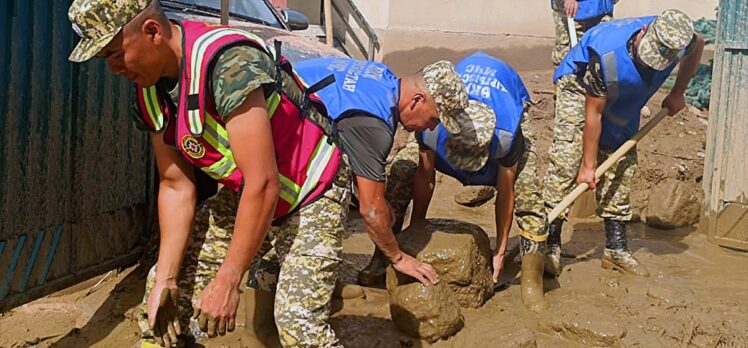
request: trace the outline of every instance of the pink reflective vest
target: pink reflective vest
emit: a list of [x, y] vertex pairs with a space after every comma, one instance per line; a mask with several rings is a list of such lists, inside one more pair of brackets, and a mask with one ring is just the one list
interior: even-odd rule
[[[248, 32], [229, 27], [208, 25], [200, 22], [185, 21], [180, 24], [183, 29], [183, 58], [179, 89], [179, 105], [174, 109], [167, 93], [156, 85], [146, 88], [137, 88], [137, 104], [140, 112], [139, 119], [145, 128], [153, 132], [162, 132], [166, 143], [175, 147], [188, 162], [232, 190], [239, 191], [243, 182], [243, 177], [235, 162], [230, 148], [225, 124], [215, 109], [214, 102], [208, 86], [212, 61], [223, 48], [229, 45], [244, 44], [256, 47], [273, 56], [275, 52], [264, 44], [262, 39]], [[281, 187], [274, 219], [285, 216], [322, 195], [335, 179], [341, 159], [341, 153], [319, 125], [304, 115], [300, 107], [285, 94], [281, 88], [265, 99], [270, 119]], [[303, 92], [305, 88], [293, 72], [290, 63], [282, 57], [277, 57], [278, 75], [282, 69], [293, 76]]]

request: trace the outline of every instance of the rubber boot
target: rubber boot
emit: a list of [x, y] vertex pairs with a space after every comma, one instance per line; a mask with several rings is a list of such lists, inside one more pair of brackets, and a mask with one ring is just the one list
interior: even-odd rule
[[358, 285], [352, 284], [343, 284], [338, 278], [335, 288], [333, 292], [333, 298], [341, 299], [345, 300], [356, 299], [362, 299], [366, 297], [366, 295], [362, 287]]
[[245, 305], [245, 328], [251, 341], [249, 346], [255, 347], [265, 347], [272, 348], [281, 346], [274, 318], [274, 304], [275, 296], [273, 292], [249, 287], [243, 291], [242, 295]]
[[628, 248], [626, 235], [627, 231], [626, 226], [626, 222], [609, 219], [605, 219], [606, 246], [601, 261], [602, 268], [617, 270], [617, 271], [643, 277], [649, 277], [648, 269], [636, 259]]
[[549, 224], [548, 229], [548, 237], [545, 255], [544, 272], [552, 276], [557, 277], [561, 274], [562, 269], [560, 264], [561, 258], [561, 232], [563, 224], [563, 220], [557, 219]]
[[369, 287], [385, 283], [386, 267], [388, 265], [388, 261], [384, 254], [376, 247], [369, 264], [362, 270], [357, 275], [358, 284]]
[[[521, 245], [520, 250], [522, 251], [521, 262], [521, 298], [526, 308], [536, 313], [545, 310], [548, 306], [544, 299], [543, 276], [544, 253], [538, 248], [532, 246], [540, 244], [533, 241], [521, 237], [520, 241]], [[524, 251], [531, 250], [528, 252]]]

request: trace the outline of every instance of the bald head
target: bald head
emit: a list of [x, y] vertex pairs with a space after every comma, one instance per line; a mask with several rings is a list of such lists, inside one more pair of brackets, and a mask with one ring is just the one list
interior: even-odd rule
[[435, 102], [429, 91], [429, 90], [421, 72], [401, 78], [399, 104], [400, 120], [406, 130], [411, 131], [422, 131], [435, 128], [439, 123], [437, 107]]

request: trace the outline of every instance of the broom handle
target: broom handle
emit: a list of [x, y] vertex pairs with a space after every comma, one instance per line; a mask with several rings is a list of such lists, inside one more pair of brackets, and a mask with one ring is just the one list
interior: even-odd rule
[[570, 40], [570, 48], [573, 48], [577, 43], [577, 33], [575, 28], [574, 19], [571, 17], [567, 17], [567, 26], [569, 34]]
[[[632, 137], [623, 144], [600, 165], [598, 167], [595, 172], [595, 179], [599, 178], [630, 150], [635, 147], [640, 140], [644, 137], [667, 115], [669, 110], [663, 107], [659, 112]], [[565, 197], [549, 214], [547, 218], [548, 222], [552, 222], [567, 208], [589, 188], [588, 183], [583, 183], [576, 186], [574, 190]]]

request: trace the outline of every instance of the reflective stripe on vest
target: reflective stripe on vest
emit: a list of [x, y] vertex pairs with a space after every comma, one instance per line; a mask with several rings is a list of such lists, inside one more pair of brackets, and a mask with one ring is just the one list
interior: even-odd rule
[[508, 154], [511, 149], [511, 146], [515, 138], [515, 134], [511, 132], [501, 129], [499, 129], [497, 139], [498, 137], [498, 144], [501, 151], [497, 150], [493, 152], [492, 156], [490, 158], [494, 159], [498, 159], [502, 158]]
[[332, 75], [335, 79], [331, 84], [313, 94], [323, 102], [330, 117], [334, 122], [353, 113], [364, 113], [380, 119], [385, 122], [393, 133], [397, 127], [399, 112], [397, 105], [399, 97], [399, 80], [387, 66], [378, 62], [358, 60], [350, 58], [329, 57], [304, 60], [295, 64], [294, 70], [304, 84], [308, 86], [313, 85]]
[[[604, 66], [606, 79], [607, 95], [608, 101], [613, 102], [618, 99], [620, 93], [618, 79], [617, 59], [615, 50], [603, 55]], [[630, 121], [627, 119], [616, 115], [609, 111], [602, 114], [610, 121], [620, 126], [624, 126]]]
[[[213, 42], [229, 35], [241, 35], [254, 42], [264, 50], [274, 56], [274, 52], [268, 48], [260, 38], [252, 34], [243, 31], [230, 28], [221, 28], [209, 32], [199, 37], [193, 45], [191, 60], [191, 68], [190, 84], [187, 97], [188, 99], [190, 131], [197, 136], [203, 133], [203, 124], [200, 120], [201, 116], [198, 105], [201, 101], [194, 102], [201, 92], [202, 84], [201, 84], [204, 73], [202, 69], [206, 53], [209, 47]], [[269, 109], [267, 113], [271, 114]]]
[[[195, 22], [184, 22], [185, 43], [184, 54], [186, 62], [180, 80], [180, 98], [177, 112], [166, 93], [156, 85], [148, 88], [138, 89], [138, 103], [141, 114], [139, 118], [155, 133], [167, 129], [163, 139], [169, 144], [174, 143], [186, 160], [232, 190], [239, 190], [243, 179], [231, 152], [227, 130], [214, 108], [212, 98], [205, 95], [209, 72], [205, 69], [217, 53], [226, 46], [247, 41], [269, 54], [275, 54], [257, 36], [236, 29], [211, 27]], [[340, 161], [340, 151], [311, 120], [304, 118], [298, 106], [281, 91], [276, 91], [266, 98], [266, 106], [271, 123], [279, 172], [280, 192], [274, 218], [283, 216], [320, 196], [334, 181]], [[280, 60], [282, 71], [293, 73], [285, 58]], [[172, 137], [165, 137], [170, 130], [174, 129]]]
[[[597, 55], [600, 59], [602, 73], [608, 93], [605, 107], [603, 111], [600, 146], [607, 148], [617, 148], [638, 131], [640, 120], [640, 110], [656, 92], [676, 65], [677, 61], [662, 71], [657, 71], [637, 66], [628, 49], [629, 43], [633, 36], [646, 25], [650, 24], [657, 17], [649, 16], [615, 20], [597, 25], [585, 33], [580, 43], [571, 50], [560, 64], [554, 75], [554, 82], [566, 75], [579, 74], [581, 69], [588, 65], [592, 54]], [[684, 50], [678, 54], [680, 59], [687, 51]]]
[[436, 128], [433, 130], [427, 130], [423, 132], [423, 144], [427, 146], [432, 150], [435, 151], [437, 150], [438, 142], [438, 133]]
[[156, 86], [155, 85], [150, 87], [142, 89], [142, 92], [138, 94], [138, 101], [141, 105], [141, 109], [147, 114], [148, 126], [153, 128], [154, 130], [159, 131], [163, 129], [164, 121], [163, 108], [161, 104], [161, 99], [159, 98]]

